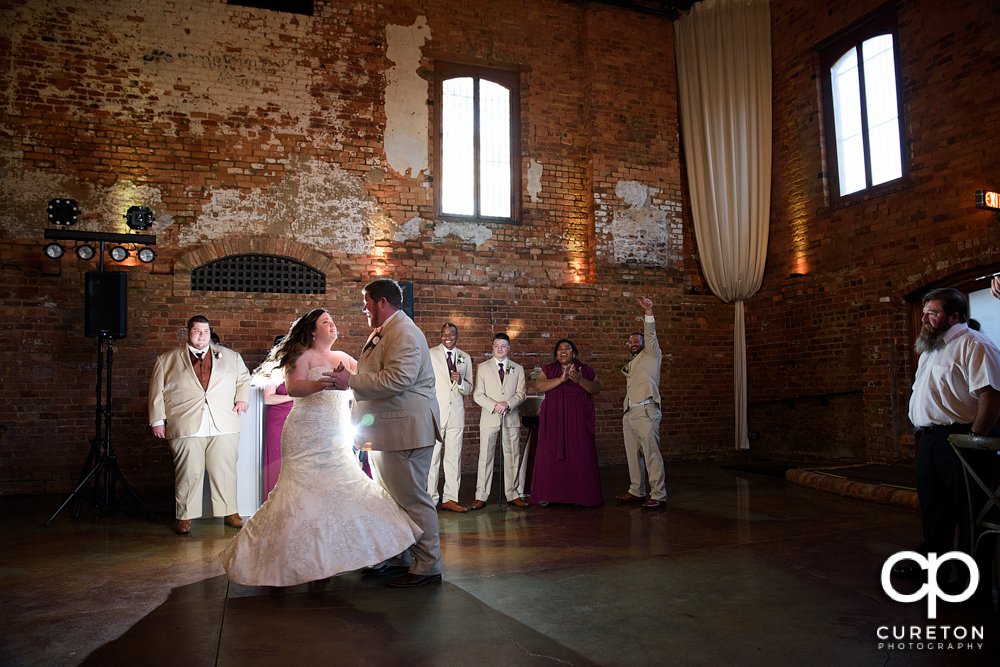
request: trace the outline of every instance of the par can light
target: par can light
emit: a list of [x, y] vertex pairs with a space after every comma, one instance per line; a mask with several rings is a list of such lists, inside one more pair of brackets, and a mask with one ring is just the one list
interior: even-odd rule
[[138, 253], [138, 258], [141, 262], [146, 263], [150, 263], [154, 261], [156, 257], [156, 254], [151, 248], [145, 247], [140, 249]]
[[60, 244], [56, 243], [51, 243], [46, 245], [44, 249], [44, 254], [48, 257], [52, 259], [59, 259], [64, 253], [64, 248]]
[[91, 260], [95, 255], [95, 251], [93, 247], [88, 244], [85, 244], [77, 247], [75, 253], [79, 259], [86, 261]]
[[128, 258], [129, 254], [128, 250], [121, 246], [114, 246], [110, 251], [110, 255], [113, 260], [117, 262], [121, 262]]

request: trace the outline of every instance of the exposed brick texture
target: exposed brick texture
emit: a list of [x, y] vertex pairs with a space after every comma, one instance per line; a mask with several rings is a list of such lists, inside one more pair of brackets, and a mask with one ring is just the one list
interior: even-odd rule
[[[314, 306], [327, 306], [342, 330], [338, 347], [356, 355], [368, 332], [359, 307], [359, 287], [383, 274], [415, 283], [416, 321], [434, 345], [442, 321], [458, 324], [463, 348], [484, 358], [495, 331], [513, 334], [513, 358], [530, 370], [549, 362], [555, 339], [572, 337], [605, 386], [597, 399], [599, 457], [603, 463], [623, 463], [620, 411], [626, 334], [640, 327], [636, 295], [653, 297], [664, 356], [662, 448], [668, 460], [727, 456], [733, 452], [732, 306], [692, 290], [701, 287], [677, 117], [673, 30], [669, 19], [600, 4], [554, 0], [316, 1], [314, 17], [229, 7], [220, 0], [89, 3], [0, 0], [0, 147], [0, 329], [8, 356], [0, 371], [8, 398], [0, 403], [0, 494], [66, 492], [74, 486], [93, 434], [96, 342], [83, 336], [83, 281], [96, 262], [42, 258], [45, 203], [53, 197], [74, 197], [84, 210], [79, 230], [123, 232], [121, 216], [130, 204], [149, 205], [157, 216], [157, 262], [123, 266], [129, 277], [129, 336], [115, 345], [114, 438], [128, 480], [140, 489], [170, 486], [173, 474], [166, 445], [150, 436], [145, 410], [148, 374], [157, 355], [181, 342], [187, 317], [204, 312], [224, 341], [254, 366], [295, 316]], [[911, 369], [906, 293], [958, 271], [1000, 263], [997, 216], [973, 208], [973, 193], [999, 172], [1000, 20], [993, 2], [899, 1], [902, 73], [911, 170], [907, 184], [862, 202], [829, 207], [825, 188], [816, 44], [878, 6], [878, 2], [772, 0], [774, 158], [769, 255], [763, 289], [746, 303], [751, 429], [762, 433], [750, 452], [775, 457], [892, 461], [914, 455], [906, 411]], [[433, 216], [433, 150], [426, 170], [395, 171], [386, 149], [393, 48], [403, 48], [388, 26], [425, 38], [415, 73], [428, 87], [404, 102], [426, 115], [431, 137], [434, 61], [498, 65], [521, 72], [522, 224], [448, 228]], [[270, 252], [303, 261], [327, 274], [325, 297], [190, 292], [190, 271], [206, 261], [243, 252]], [[472, 471], [478, 448], [478, 409], [469, 401], [464, 468]], [[543, 167], [538, 197], [527, 196], [529, 164]], [[629, 222], [654, 220], [653, 238], [629, 236]]]

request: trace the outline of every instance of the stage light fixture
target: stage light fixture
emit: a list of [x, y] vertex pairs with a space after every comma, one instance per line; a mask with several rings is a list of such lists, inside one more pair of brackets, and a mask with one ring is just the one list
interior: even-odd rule
[[113, 260], [117, 262], [121, 262], [128, 258], [129, 254], [128, 250], [122, 246], [114, 246], [110, 251], [110, 256]]
[[61, 226], [70, 226], [76, 224], [79, 213], [79, 209], [75, 200], [69, 199], [54, 199], [49, 202], [47, 209], [49, 222]]
[[48, 257], [52, 259], [59, 259], [64, 253], [64, 248], [60, 244], [56, 243], [51, 243], [46, 245], [44, 249], [44, 254]]
[[93, 247], [88, 244], [84, 244], [76, 248], [75, 253], [79, 259], [86, 261], [92, 259], [95, 255], [95, 251]]
[[138, 258], [141, 262], [146, 263], [150, 263], [154, 261], [156, 257], [156, 254], [151, 248], [145, 247], [140, 249], [138, 253]]
[[129, 208], [124, 216], [130, 229], [138, 231], [146, 231], [152, 226], [154, 219], [152, 212], [148, 207], [133, 206]]

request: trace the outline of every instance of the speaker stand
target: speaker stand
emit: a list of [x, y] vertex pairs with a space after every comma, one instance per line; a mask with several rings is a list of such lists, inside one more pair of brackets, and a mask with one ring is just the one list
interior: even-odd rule
[[[135, 509], [142, 509], [154, 522], [156, 517], [125, 479], [119, 468], [111, 437], [111, 411], [113, 351], [113, 338], [107, 334], [102, 334], [98, 341], [98, 354], [95, 415], [96, 435], [91, 441], [91, 446], [77, 486], [44, 524], [46, 528], [70, 502], [75, 500], [74, 518], [78, 519], [84, 497], [97, 508], [99, 514], [123, 514], [123, 505], [130, 500]], [[102, 402], [102, 376], [106, 359], [107, 404]], [[119, 497], [117, 490], [119, 483], [125, 495]]]

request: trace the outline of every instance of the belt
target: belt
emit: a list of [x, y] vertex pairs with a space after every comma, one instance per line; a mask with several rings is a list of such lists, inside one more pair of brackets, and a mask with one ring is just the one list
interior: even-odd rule
[[936, 424], [926, 426], [916, 427], [914, 430], [914, 434], [932, 433], [933, 432], [947, 429], [951, 430], [958, 429], [970, 429], [972, 424], [954, 423], [944, 425]]
[[629, 407], [632, 408], [655, 403], [654, 398], [650, 397], [638, 403], [629, 402]]

